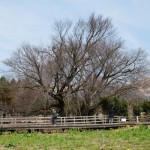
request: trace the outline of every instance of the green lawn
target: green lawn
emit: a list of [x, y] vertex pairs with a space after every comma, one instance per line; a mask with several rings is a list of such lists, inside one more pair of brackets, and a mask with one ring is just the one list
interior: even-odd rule
[[150, 128], [148, 128], [144, 126], [139, 126], [141, 127], [135, 127], [131, 128], [131, 127], [122, 128], [114, 130], [92, 130], [94, 131], [86, 130], [81, 131], [73, 130], [69, 130], [62, 133], [43, 134], [41, 133], [19, 133], [21, 134], [13, 133], [9, 134], [5, 132], [1, 135], [0, 136], [0, 150], [6, 149], [17, 150], [118, 150], [149, 150], [150, 148]]

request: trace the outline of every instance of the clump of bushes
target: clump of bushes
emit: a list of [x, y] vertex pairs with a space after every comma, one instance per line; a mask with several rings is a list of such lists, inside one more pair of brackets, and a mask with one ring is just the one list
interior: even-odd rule
[[113, 106], [115, 110], [115, 115], [126, 116], [127, 114], [127, 107], [128, 105], [126, 101], [124, 100], [119, 100], [119, 99], [115, 97], [111, 98], [107, 97], [103, 97], [105, 98], [102, 98], [101, 103], [102, 108], [104, 113], [107, 114], [108, 114], [110, 108]]
[[[108, 114], [109, 110], [112, 106], [115, 108], [115, 115], [123, 116], [127, 116], [128, 112], [128, 102], [126, 100], [122, 100], [118, 98], [114, 97], [103, 97], [101, 100], [100, 104], [102, 108], [104, 114]], [[137, 105], [134, 101], [132, 101], [133, 111], [133, 115], [137, 116], [141, 116], [140, 115], [141, 112], [145, 112], [145, 116], [146, 115], [150, 114], [150, 101], [149, 101], [145, 100], [147, 101], [141, 102]]]

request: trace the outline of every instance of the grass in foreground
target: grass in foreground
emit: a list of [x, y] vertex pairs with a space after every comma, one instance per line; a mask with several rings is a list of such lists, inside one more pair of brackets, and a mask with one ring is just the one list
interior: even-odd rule
[[139, 126], [141, 127], [128, 128], [124, 128], [113, 130], [94, 130], [92, 131], [88, 130], [84, 130], [81, 132], [77, 130], [69, 130], [63, 133], [44, 134], [38, 133], [23, 133], [19, 134], [15, 133], [8, 134], [4, 134], [0, 136], [0, 150], [6, 149], [23, 150], [111, 150], [117, 150], [115, 149], [122, 150], [149, 150], [150, 148], [150, 128], [147, 128], [143, 126]]

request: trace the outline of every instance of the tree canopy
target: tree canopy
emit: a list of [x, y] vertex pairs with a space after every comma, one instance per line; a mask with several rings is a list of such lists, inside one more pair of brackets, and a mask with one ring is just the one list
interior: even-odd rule
[[87, 20], [79, 19], [75, 24], [69, 20], [55, 21], [53, 29], [54, 33], [51, 37], [51, 43], [46, 47], [32, 45], [27, 43], [18, 48], [11, 57], [4, 62], [7, 66], [11, 67], [12, 71], [19, 77], [28, 80], [28, 85], [24, 86], [26, 87], [44, 94], [46, 99], [53, 98], [50, 107], [57, 107], [61, 114], [66, 115], [66, 113], [86, 114], [90, 114], [90, 111], [96, 108], [99, 104], [101, 97], [115, 95], [119, 95], [132, 88], [135, 88], [138, 81], [145, 76], [148, 69], [147, 64], [145, 52], [140, 48], [133, 50], [129, 50], [125, 49], [124, 43], [118, 35], [109, 18], [105, 18], [101, 15], [96, 16], [95, 14], [91, 14]]

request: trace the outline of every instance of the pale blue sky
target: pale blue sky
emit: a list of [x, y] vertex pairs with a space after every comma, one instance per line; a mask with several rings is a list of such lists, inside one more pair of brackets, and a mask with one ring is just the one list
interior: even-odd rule
[[3, 70], [6, 69], [1, 62], [5, 59], [10, 57], [13, 51], [14, 51], [24, 42], [29, 42], [35, 44], [40, 44], [47, 45], [50, 40], [50, 35], [52, 31], [52, 26], [55, 21], [68, 18], [74, 21], [78, 20], [80, 18], [87, 18], [91, 13], [95, 12], [96, 15], [102, 14], [104, 17], [108, 17], [112, 18], [113, 25], [117, 28], [118, 33], [126, 42], [126, 46], [132, 49], [136, 48], [141, 47], [146, 50], [147, 54], [150, 55], [150, 42], [149, 38], [150, 34], [150, 0], [0, 0], [0, 73], [4, 73]]

